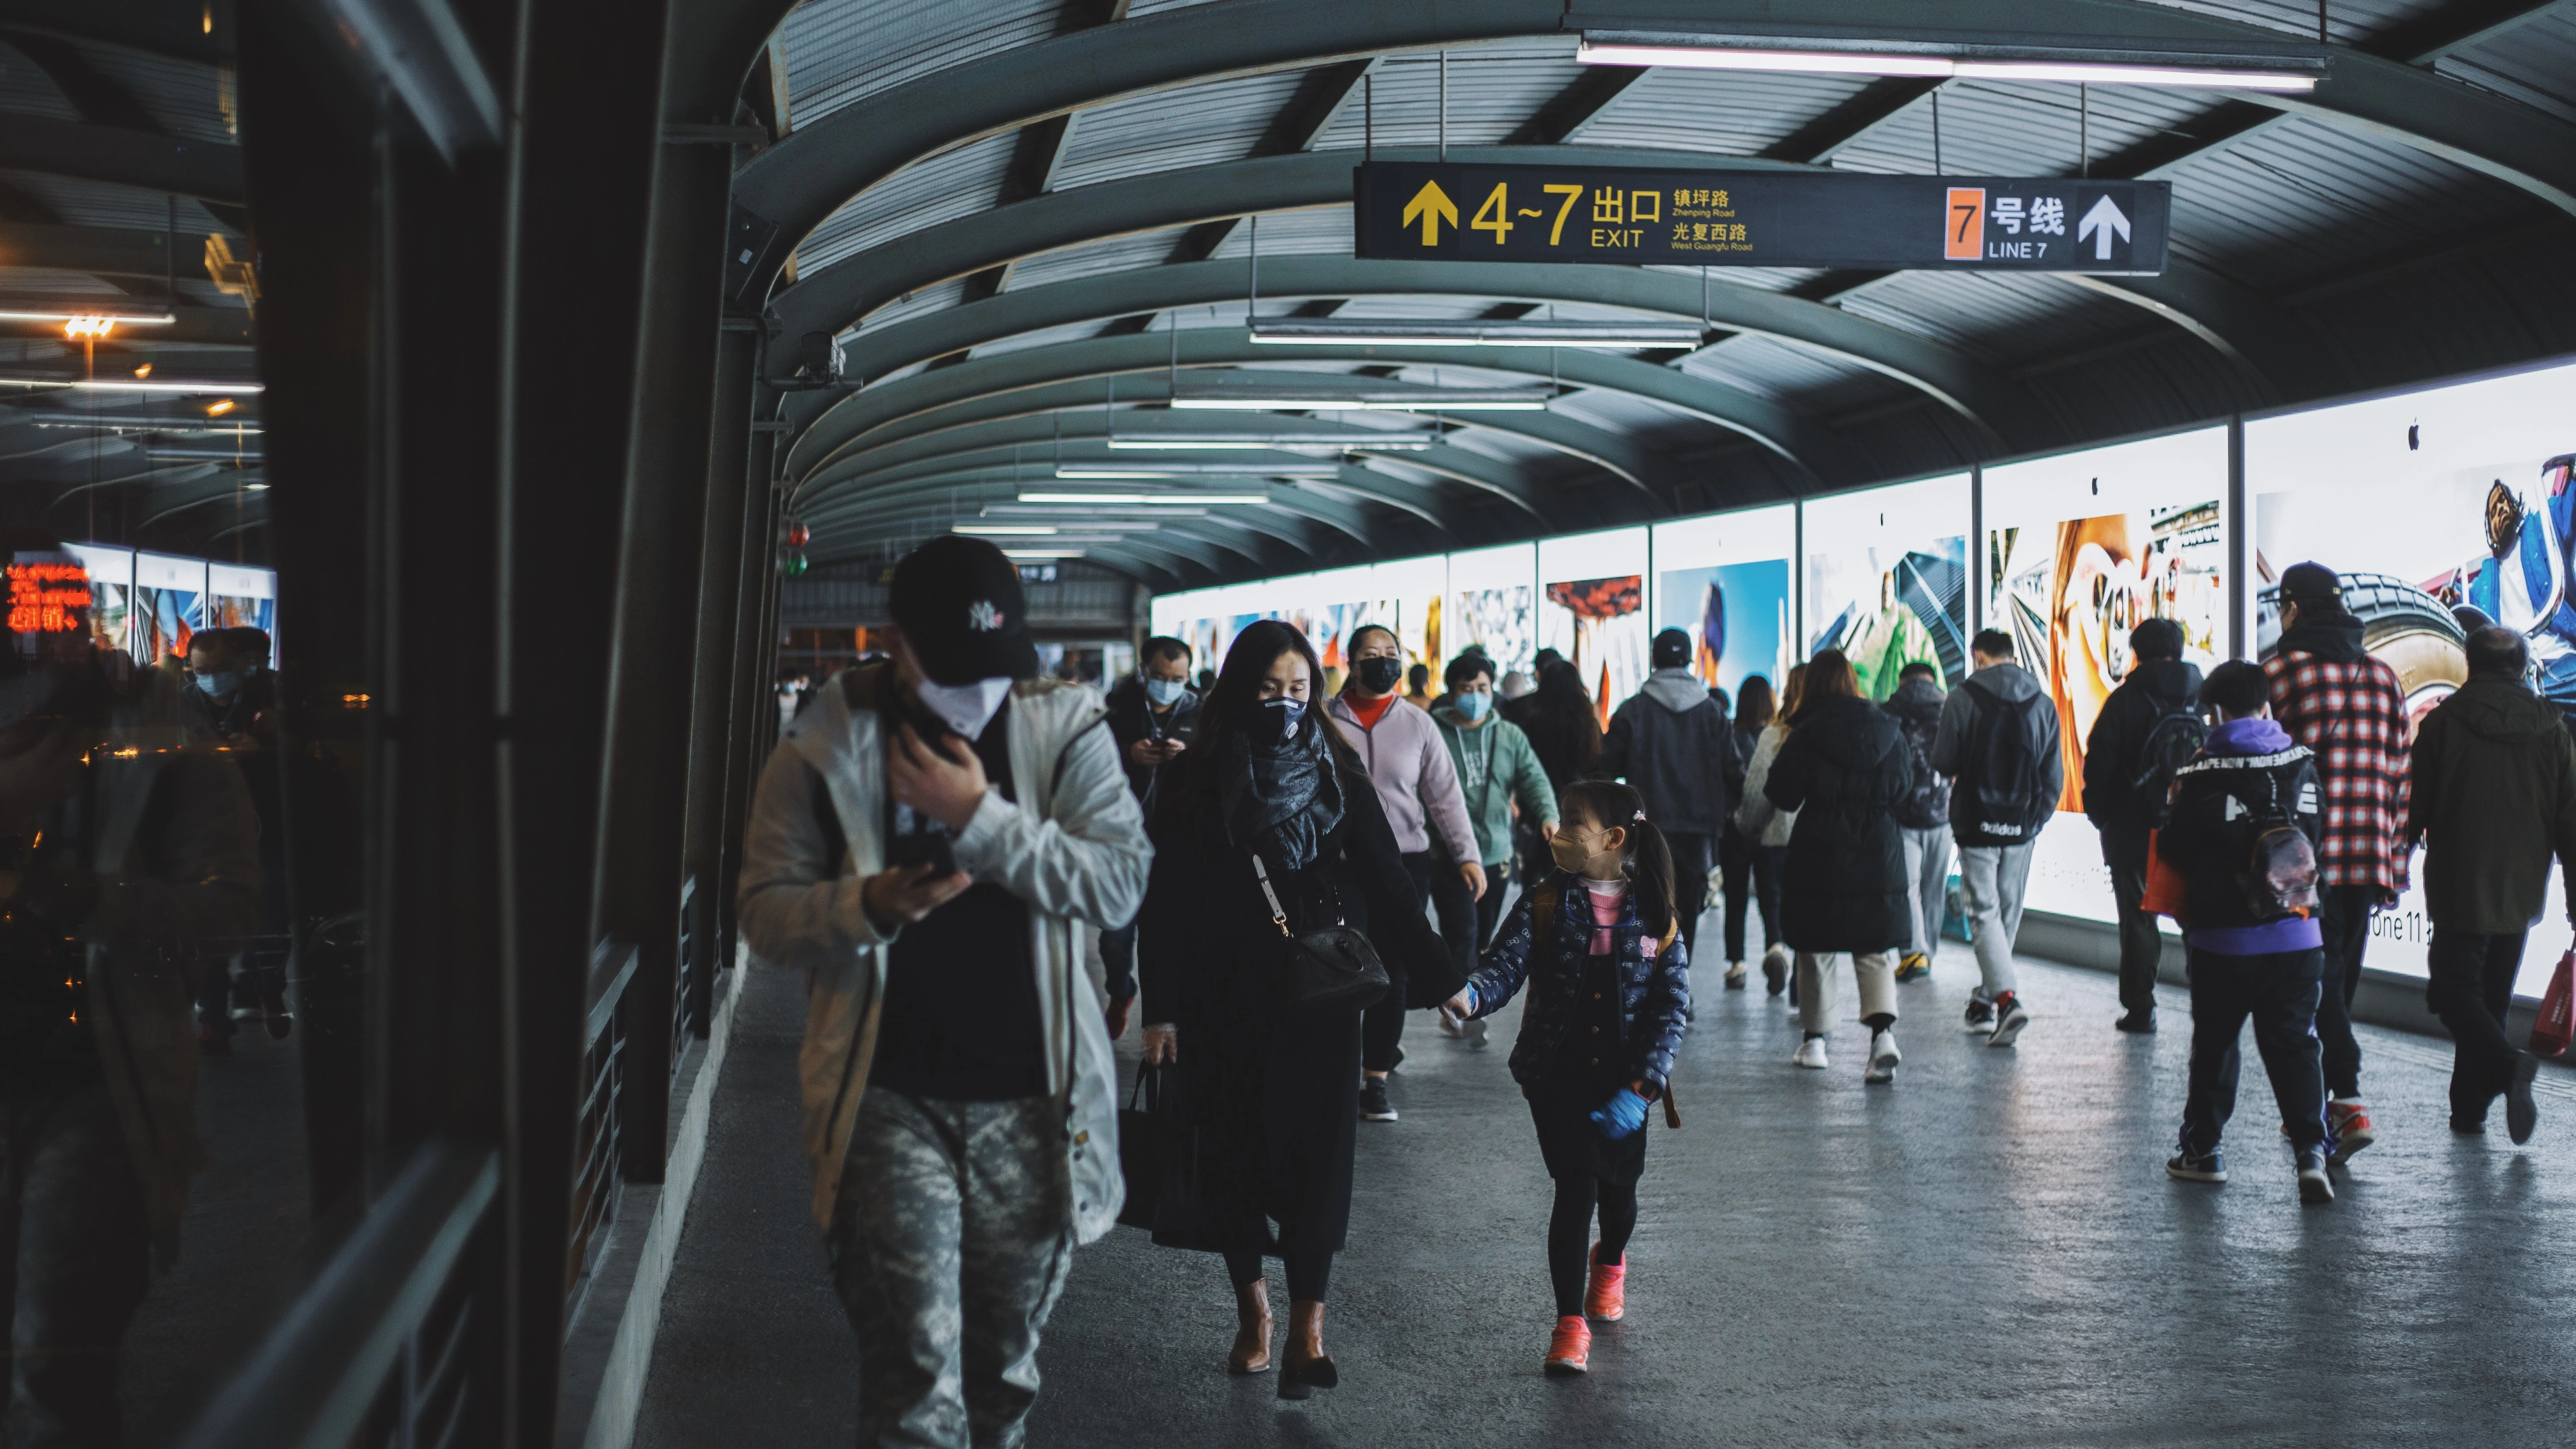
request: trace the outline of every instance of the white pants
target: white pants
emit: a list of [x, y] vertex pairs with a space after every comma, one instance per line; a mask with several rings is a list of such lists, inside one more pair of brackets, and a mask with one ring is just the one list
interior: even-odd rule
[[1909, 949], [1912, 954], [1928, 957], [1936, 954], [1946, 903], [1946, 892], [1954, 841], [1947, 824], [1923, 829], [1901, 827], [1913, 935]]
[[1898, 959], [1894, 951], [1847, 954], [1798, 952], [1795, 956], [1801, 1029], [1812, 1034], [1829, 1032], [1837, 1019], [1842, 961], [1851, 960], [1858, 991], [1861, 1018], [1883, 1014], [1892, 1018], [1898, 1014], [1893, 973]]
[[1989, 1001], [2018, 988], [2012, 960], [2035, 842], [2028, 842], [2007, 847], [1962, 845], [1958, 850], [1964, 909], [1970, 924], [1974, 951], [1982, 977], [1981, 996]]

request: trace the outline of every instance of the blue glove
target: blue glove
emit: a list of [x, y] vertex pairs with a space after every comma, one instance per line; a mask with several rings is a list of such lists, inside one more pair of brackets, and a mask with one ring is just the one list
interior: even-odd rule
[[1646, 1118], [1648, 1106], [1647, 1101], [1631, 1089], [1623, 1088], [1601, 1108], [1590, 1114], [1590, 1120], [1598, 1126], [1605, 1138], [1614, 1141], [1620, 1140], [1641, 1128]]

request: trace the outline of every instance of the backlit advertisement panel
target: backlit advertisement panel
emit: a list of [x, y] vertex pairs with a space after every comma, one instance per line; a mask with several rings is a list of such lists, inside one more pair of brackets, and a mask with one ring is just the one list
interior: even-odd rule
[[1540, 594], [1538, 614], [1539, 648], [1553, 648], [1575, 665], [1606, 729], [1609, 714], [1642, 685], [1648, 672], [1649, 634], [1644, 592], [1649, 534], [1643, 527], [1543, 540], [1538, 547]]
[[1536, 648], [1536, 545], [1519, 544], [1449, 554], [1442, 620], [1442, 647], [1451, 657], [1471, 645], [1479, 645], [1503, 672], [1532, 672]]
[[1805, 503], [1804, 655], [1826, 648], [1841, 649], [1852, 661], [1864, 695], [1882, 701], [1895, 692], [1900, 673], [1908, 663], [1927, 663], [1939, 670], [1945, 688], [1955, 687], [1967, 674], [1968, 604], [1967, 536], [1971, 526], [1971, 475], [1961, 474], [1813, 499]]
[[1654, 585], [1651, 611], [1653, 632], [1678, 627], [1693, 636], [1693, 670], [1704, 682], [1726, 691], [1731, 702], [1747, 677], [1761, 676], [1775, 685], [1793, 659], [1789, 559], [1795, 549], [1797, 522], [1794, 504], [1659, 524], [1653, 530]]
[[[2535, 688], [2576, 718], [2576, 596], [2570, 596], [2571, 540], [2576, 540], [2576, 487], [2569, 475], [2576, 444], [2576, 366], [2563, 365], [2246, 422], [2244, 487], [2252, 516], [2253, 562], [2246, 585], [2257, 653], [2269, 657], [2279, 637], [2275, 581], [2292, 564], [2310, 560], [2337, 570], [2369, 650], [2394, 669], [2419, 721], [2465, 679], [2466, 630], [2493, 622], [2516, 628], [2529, 642]], [[2431, 930], [2420, 891], [2409, 886], [2394, 908], [2374, 915], [2366, 966], [2421, 977]], [[2570, 937], [2556, 874], [2527, 945], [2516, 993], [2536, 998]], [[2422, 875], [2418, 854], [2409, 881]]]
[[1985, 469], [1979, 582], [1987, 625], [2012, 634], [2019, 663], [2037, 675], [2057, 711], [2066, 781], [2056, 819], [2043, 831], [2034, 853], [2027, 907], [2100, 921], [2115, 919], [2109, 877], [2100, 859], [2098, 836], [2081, 816], [2083, 744], [2109, 694], [2129, 672], [2128, 632], [2149, 617], [2172, 618], [2184, 631], [2186, 660], [2206, 670], [2227, 655], [2229, 541], [2224, 517], [2228, 478], [2227, 430], [2208, 428]]

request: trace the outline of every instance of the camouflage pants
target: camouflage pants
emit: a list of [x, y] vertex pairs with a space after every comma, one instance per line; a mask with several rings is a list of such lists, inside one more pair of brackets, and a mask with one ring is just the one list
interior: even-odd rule
[[1063, 1286], [1073, 1250], [1061, 1103], [1050, 1096], [997, 1102], [948, 1102], [871, 1089], [863, 1099], [852, 1135], [829, 1246], [836, 1287], [860, 1342], [859, 1442], [863, 1449], [1013, 1449], [1024, 1441], [1024, 1420], [1038, 1392], [1038, 1335]]

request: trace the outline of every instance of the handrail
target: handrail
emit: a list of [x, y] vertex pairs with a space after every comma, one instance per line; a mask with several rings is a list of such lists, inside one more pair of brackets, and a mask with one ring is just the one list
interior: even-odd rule
[[441, 1140], [420, 1147], [315, 1279], [179, 1442], [179, 1449], [343, 1449], [358, 1432], [406, 1342], [428, 1315], [497, 1194], [501, 1163], [496, 1149]]
[[632, 943], [603, 938], [594, 948], [588, 988], [589, 1003], [585, 1017], [584, 1042], [596, 1041], [606, 1028], [637, 968], [639, 952]]

